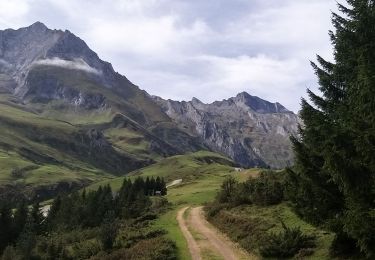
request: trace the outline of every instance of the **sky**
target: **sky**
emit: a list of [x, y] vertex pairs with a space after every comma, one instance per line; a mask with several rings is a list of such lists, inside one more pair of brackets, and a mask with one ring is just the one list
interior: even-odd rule
[[206, 103], [229, 98], [244, 91], [272, 102], [278, 102], [294, 112], [299, 111], [301, 97], [306, 97], [306, 88], [317, 90], [317, 81], [310, 64], [318, 54], [327, 59], [332, 61], [332, 49], [327, 31], [331, 29], [331, 11], [337, 11], [336, 0], [96, 0], [0, 0], [0, 29], [27, 27], [38, 20], [52, 29], [67, 29], [85, 41], [102, 59], [111, 63], [116, 71], [124, 75], [132, 82], [151, 94], [176, 100], [190, 100], [195, 97]]

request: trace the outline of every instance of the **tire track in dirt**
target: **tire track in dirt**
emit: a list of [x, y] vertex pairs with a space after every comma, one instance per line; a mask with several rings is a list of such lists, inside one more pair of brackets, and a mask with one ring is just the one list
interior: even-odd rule
[[185, 207], [181, 209], [180, 209], [177, 214], [177, 220], [180, 228], [187, 242], [190, 253], [193, 260], [201, 260], [202, 258], [201, 259], [200, 249], [192, 235], [188, 229], [184, 217], [184, 215], [185, 211], [190, 207]]

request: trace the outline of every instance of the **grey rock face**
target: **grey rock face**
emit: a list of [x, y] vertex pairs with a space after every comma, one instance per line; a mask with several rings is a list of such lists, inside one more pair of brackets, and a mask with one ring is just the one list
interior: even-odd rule
[[[116, 80], [119, 75], [114, 71], [110, 63], [105, 62], [100, 59], [97, 54], [88, 47], [85, 42], [68, 31], [54, 30], [50, 30], [43, 23], [37, 22], [30, 26], [16, 30], [10, 29], [0, 31], [0, 77], [1, 93], [6, 91], [24, 99], [27, 97], [32, 86], [29, 81], [29, 76], [32, 71], [40, 67], [60, 67], [64, 69], [77, 70], [87, 75], [84, 76], [93, 79], [105, 87], [111, 88], [116, 84]], [[60, 86], [60, 88], [52, 88], [48, 86], [51, 82], [48, 81], [39, 86], [39, 90], [50, 90], [38, 93], [46, 98], [49, 93], [49, 99], [53, 99], [61, 95], [61, 92], [71, 92], [68, 86]], [[73, 104], [77, 104], [77, 97], [86, 95], [80, 92], [70, 100]], [[102, 104], [97, 104], [94, 106], [99, 106]], [[63, 87], [67, 89], [62, 90]], [[33, 89], [34, 93], [36, 89]]]
[[260, 166], [262, 167], [269, 166], [273, 168], [281, 168], [292, 164], [293, 158], [289, 136], [297, 134], [299, 120], [297, 116], [278, 103], [271, 103], [244, 92], [232, 98], [221, 101], [217, 101], [211, 104], [205, 104], [196, 99], [189, 102], [180, 102], [169, 100], [164, 100], [158, 97], [154, 97], [155, 102], [162, 106], [164, 112], [183, 128], [187, 129], [193, 134], [202, 138], [204, 144], [214, 151], [220, 152], [228, 156], [238, 163], [247, 167]]

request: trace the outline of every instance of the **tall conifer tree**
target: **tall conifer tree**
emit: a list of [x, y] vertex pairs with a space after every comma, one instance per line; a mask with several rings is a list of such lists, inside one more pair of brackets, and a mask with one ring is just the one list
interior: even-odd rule
[[309, 95], [312, 105], [303, 100], [300, 115], [303, 121], [303, 126], [300, 130], [300, 135], [298, 139], [292, 138], [296, 156], [296, 167], [290, 173], [290, 196], [298, 213], [313, 222], [328, 225], [336, 234], [336, 241], [352, 241], [369, 257], [375, 257], [375, 114], [375, 0], [347, 0], [347, 6], [339, 4], [339, 8], [343, 15], [333, 14], [332, 21], [336, 32], [330, 32], [332, 43], [334, 47], [334, 63], [329, 62], [318, 56], [318, 65], [311, 63], [319, 79], [321, 97], [308, 90]]

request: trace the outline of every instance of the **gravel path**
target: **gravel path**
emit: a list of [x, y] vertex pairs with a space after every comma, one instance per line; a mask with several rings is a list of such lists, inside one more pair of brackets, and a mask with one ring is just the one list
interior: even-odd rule
[[[184, 213], [189, 207], [185, 207], [178, 212], [178, 216], [177, 218], [181, 229], [187, 241], [191, 255], [193, 260], [202, 259], [201, 254], [202, 249], [208, 245], [209, 249], [216, 255], [220, 256], [226, 260], [231, 260], [244, 259], [249, 260], [254, 259], [258, 259], [256, 256], [250, 255], [246, 252], [240, 248], [224, 235], [220, 232], [206, 220], [203, 211], [203, 207], [195, 207], [191, 209], [189, 219], [187, 223], [183, 217]], [[205, 239], [196, 241], [189, 230], [189, 228], [197, 235]]]
[[185, 211], [190, 207], [185, 207], [178, 211], [177, 216], [177, 220], [179, 224], [181, 230], [188, 244], [188, 246], [191, 256], [193, 260], [201, 260], [200, 248], [198, 246], [192, 235], [188, 229], [184, 218], [184, 215]]

